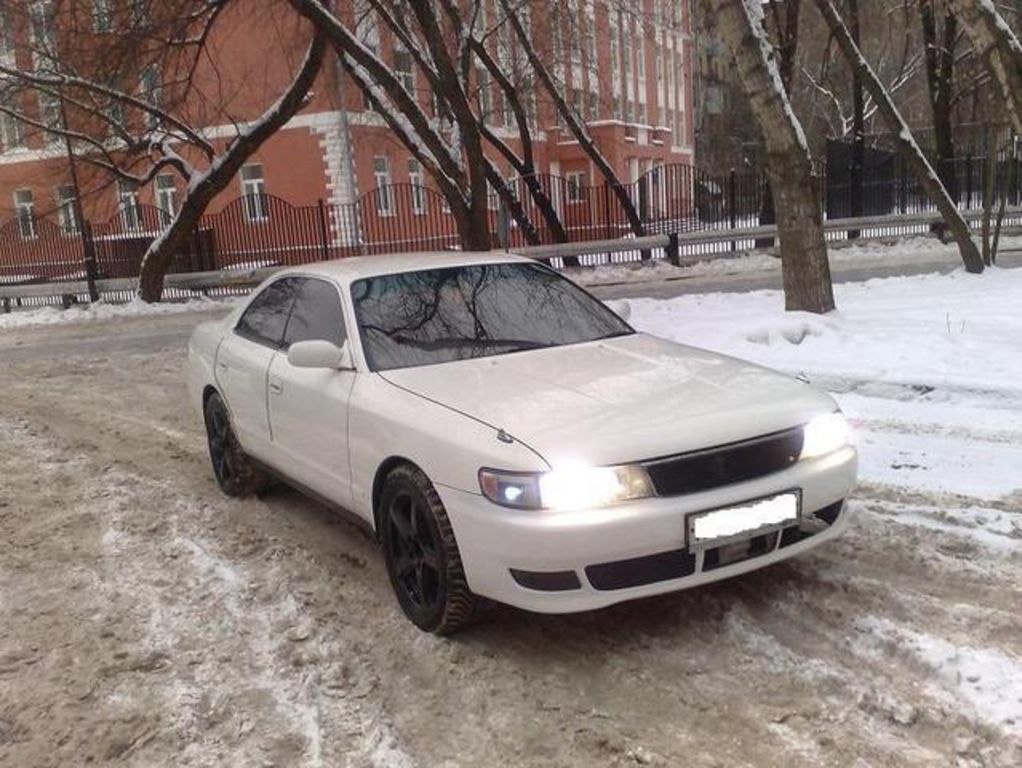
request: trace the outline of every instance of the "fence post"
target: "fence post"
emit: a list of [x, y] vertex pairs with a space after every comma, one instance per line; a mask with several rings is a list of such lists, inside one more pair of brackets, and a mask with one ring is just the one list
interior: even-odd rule
[[604, 192], [605, 235], [607, 239], [613, 239], [613, 235], [611, 217], [611, 211], [610, 207], [611, 203], [611, 194], [609, 181], [605, 181], [603, 186]]
[[904, 215], [907, 211], [907, 175], [904, 161], [899, 161], [900, 177], [899, 194], [900, 212]]
[[89, 222], [83, 220], [81, 224], [81, 232], [83, 247], [83, 262], [90, 301], [94, 303], [100, 300], [96, 284], [98, 268], [96, 258], [95, 243]]
[[[737, 227], [737, 214], [736, 210], [737, 204], [736, 179], [736, 171], [732, 167], [729, 174], [728, 191], [729, 225], [732, 230]], [[737, 250], [737, 246], [736, 241], [732, 240], [729, 248], [733, 252]]]
[[666, 246], [665, 253], [669, 263], [676, 267], [680, 267], [680, 246], [678, 232], [668, 234], [668, 245]]
[[325, 261], [330, 259], [329, 227], [327, 217], [326, 207], [323, 199], [321, 197], [318, 202], [319, 219], [323, 259]]
[[966, 156], [966, 208], [967, 210], [972, 208], [972, 195], [973, 197], [972, 186], [973, 179], [972, 170], [972, 154]]

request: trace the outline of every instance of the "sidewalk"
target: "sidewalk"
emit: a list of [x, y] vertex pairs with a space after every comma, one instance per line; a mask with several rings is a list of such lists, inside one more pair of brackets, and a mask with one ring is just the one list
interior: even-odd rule
[[[742, 292], [757, 290], [782, 290], [781, 266], [779, 258], [765, 254], [753, 254], [732, 258], [720, 258], [686, 267], [676, 268], [662, 262], [635, 265], [618, 265], [565, 273], [603, 300], [641, 297], [663, 299], [695, 293]], [[829, 253], [834, 283], [862, 282], [874, 278], [951, 272], [962, 267], [956, 246], [921, 237], [908, 239], [892, 245], [873, 245], [832, 248]], [[1002, 268], [1022, 267], [1022, 237], [1006, 238], [996, 264]]]

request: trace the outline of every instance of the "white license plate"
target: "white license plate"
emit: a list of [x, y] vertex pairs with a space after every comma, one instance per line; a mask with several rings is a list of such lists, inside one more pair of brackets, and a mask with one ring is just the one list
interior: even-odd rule
[[797, 522], [799, 517], [800, 495], [796, 492], [790, 492], [738, 505], [688, 516], [688, 540], [690, 547], [701, 549], [716, 546], [761, 532], [777, 529]]

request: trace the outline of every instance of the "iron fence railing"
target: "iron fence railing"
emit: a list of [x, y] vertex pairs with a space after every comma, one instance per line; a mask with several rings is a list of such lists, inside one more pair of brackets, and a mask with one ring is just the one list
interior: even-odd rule
[[[324, 201], [299, 207], [272, 195], [238, 198], [217, 212], [203, 216], [185, 246], [173, 256], [171, 274], [292, 265], [356, 255], [459, 249], [459, 229], [442, 196], [432, 188], [408, 184], [394, 184], [372, 190], [350, 205], [334, 205]], [[120, 210], [107, 221], [78, 223], [73, 217], [37, 217], [24, 213], [0, 225], [0, 285], [137, 277], [144, 253], [169, 222], [168, 213], [156, 207], [136, 204]], [[626, 188], [647, 235], [718, 232], [772, 223], [767, 181], [760, 171], [743, 171], [714, 176], [687, 164], [658, 167]], [[820, 199], [828, 218], [925, 213], [935, 209], [913, 177], [905, 171], [898, 156], [880, 157], [861, 171], [861, 194], [856, 197], [847, 168], [835, 168], [820, 177]], [[623, 206], [608, 185], [581, 185], [579, 177], [537, 176], [570, 243], [634, 236]], [[983, 157], [962, 157], [939, 168], [942, 179], [963, 210], [974, 210], [982, 204], [984, 185], [990, 166]], [[494, 247], [521, 248], [531, 244], [494, 194], [488, 211]], [[542, 245], [559, 242], [554, 229], [545, 218], [522, 178], [508, 184], [532, 223]], [[1021, 174], [1017, 159], [1001, 159], [995, 164], [997, 189], [1012, 205], [1019, 203]], [[772, 240], [735, 239], [682, 245], [684, 255], [702, 255], [771, 245]], [[889, 235], [920, 232], [918, 225], [892, 226]], [[637, 260], [650, 255], [637, 249], [630, 257]]]

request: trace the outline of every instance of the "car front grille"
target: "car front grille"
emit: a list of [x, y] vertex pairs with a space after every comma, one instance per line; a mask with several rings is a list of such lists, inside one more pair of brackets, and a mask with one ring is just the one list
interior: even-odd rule
[[803, 428], [797, 427], [792, 429], [747, 440], [683, 454], [643, 462], [658, 495], [663, 496], [674, 496], [698, 492], [757, 478], [785, 469], [797, 462], [803, 446]]

